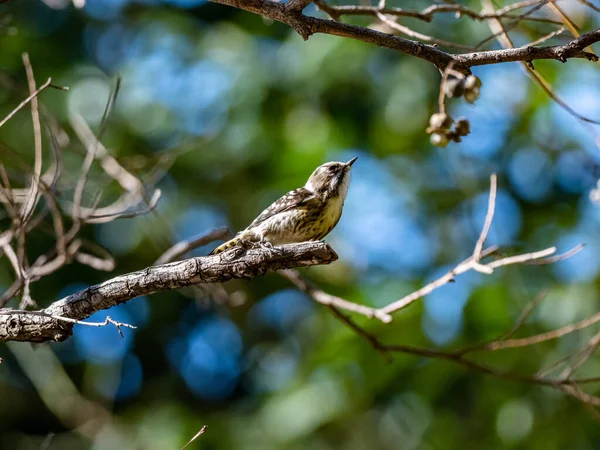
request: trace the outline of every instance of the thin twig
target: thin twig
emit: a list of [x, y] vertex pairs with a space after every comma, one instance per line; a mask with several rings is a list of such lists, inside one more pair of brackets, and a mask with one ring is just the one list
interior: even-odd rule
[[432, 43], [443, 46], [456, 48], [466, 50], [473, 50], [473, 47], [466, 45], [448, 41], [443, 40], [418, 32], [398, 23], [398, 22], [392, 20], [385, 15], [377, 11], [376, 15], [383, 23], [405, 35], [414, 38], [419, 39], [423, 41]]
[[12, 111], [5, 118], [0, 121], [0, 128], [17, 113], [21, 109], [26, 105], [33, 99], [37, 97], [43, 90], [50, 86], [51, 82], [51, 78], [47, 78], [49, 79], [37, 89], [24, 100]]
[[[496, 268], [508, 265], [522, 263], [540, 259], [552, 254], [557, 250], [554, 246], [547, 249], [535, 252], [502, 258], [488, 263], [480, 263], [481, 259], [496, 250], [496, 247], [483, 250], [482, 249], [489, 232], [493, 218], [495, 209], [497, 182], [496, 174], [492, 174], [490, 178], [490, 192], [487, 211], [485, 221], [481, 232], [474, 249], [472, 256], [462, 262], [445, 274], [416, 291], [411, 293], [400, 299], [378, 310], [380, 312], [386, 314], [391, 314], [405, 308], [416, 301], [451, 281], [457, 276], [470, 270], [474, 270], [489, 275]], [[573, 249], [567, 254], [574, 254]]]
[[488, 235], [494, 216], [496, 199], [497, 187], [497, 174], [492, 174], [490, 178], [490, 190], [489, 194], [487, 211], [483, 227], [474, 249], [473, 255], [473, 259], [478, 262], [480, 261], [483, 247]]
[[579, 0], [580, 2], [594, 10], [598, 12], [600, 12], [600, 7], [599, 7], [595, 5], [591, 2], [587, 0]]
[[193, 438], [188, 441], [182, 448], [181, 450], [184, 450], [192, 443], [203, 434], [204, 434], [207, 428], [207, 425], [204, 425]]
[[[578, 322], [547, 332], [524, 338], [504, 340], [493, 342], [481, 348], [476, 348], [471, 351], [485, 350], [494, 351], [504, 349], [530, 346], [541, 343], [546, 341], [553, 340], [582, 329], [587, 328], [600, 321], [600, 313], [596, 313], [590, 317]], [[464, 351], [459, 351], [463, 353], [468, 353]]]
[[[595, 130], [587, 124], [600, 124], [600, 121], [594, 120], [579, 114], [555, 93], [550, 84], [540, 73], [533, 69], [532, 65], [527, 63], [533, 59], [521, 60], [522, 65], [526, 71], [541, 88], [560, 106], [571, 115], [581, 122], [592, 135], [596, 137], [598, 136]], [[515, 45], [508, 34], [504, 24], [498, 20], [492, 20], [487, 23], [494, 35], [503, 48], [508, 49], [514, 49]], [[482, 0], [483, 7], [484, 11], [490, 12], [494, 12], [494, 8], [490, 0]], [[559, 50], [556, 58], [565, 63], [566, 59]], [[586, 53], [591, 61], [597, 61], [598, 57], [590, 53]], [[580, 41], [584, 41], [583, 36], [589, 36], [590, 32], [577, 38], [571, 42]], [[540, 47], [529, 46], [521, 48], [525, 50], [531, 50]], [[588, 47], [591, 43], [583, 42], [580, 49]], [[600, 30], [596, 30], [591, 33], [598, 33], [600, 36]]]
[[390, 315], [381, 310], [358, 304], [327, 293], [314, 285], [307, 279], [303, 277], [295, 270], [288, 270], [279, 272], [281, 276], [285, 277], [295, 285], [299, 289], [311, 297], [316, 301], [321, 304], [360, 314], [370, 318], [376, 318], [385, 323], [389, 323], [392, 319]]
[[438, 4], [432, 5], [420, 11], [401, 8], [386, 7], [384, 3], [380, 3], [377, 7], [373, 6], [357, 5], [330, 5], [324, 0], [316, 0], [315, 2], [321, 10], [336, 19], [344, 15], [365, 15], [374, 16], [378, 13], [393, 16], [400, 16], [417, 19], [426, 22], [431, 22], [434, 15], [441, 13], [454, 13], [461, 16], [465, 16], [480, 21], [503, 18], [510, 19], [516, 19], [541, 22], [546, 23], [560, 24], [560, 22], [544, 18], [536, 17], [523, 17], [509, 13], [513, 10], [530, 6], [537, 4], [540, 0], [531, 0], [524, 2], [516, 3], [500, 10], [493, 14], [485, 13], [479, 13], [465, 6], [456, 4]]
[[25, 315], [31, 315], [51, 318], [63, 322], [94, 327], [103, 327], [111, 324], [115, 326], [120, 336], [124, 338], [121, 327], [124, 327], [132, 329], [136, 329], [138, 327], [133, 325], [116, 321], [107, 316], [103, 322], [88, 322], [84, 321], [47, 313], [43, 311], [34, 311], [18, 309], [10, 309], [6, 310], [0, 310], [0, 315], [12, 315], [16, 314]]
[[[479, 49], [485, 44], [497, 37], [507, 33], [511, 30], [518, 26], [521, 21], [535, 12], [541, 8], [548, 3], [553, 1], [551, 0], [540, 0], [527, 11], [521, 15], [511, 22], [506, 25], [502, 24], [502, 30], [495, 32], [491, 35], [476, 44], [475, 49]], [[498, 19], [494, 19], [495, 21], [500, 22]]]
[[572, 374], [579, 368], [584, 365], [597, 349], [600, 344], [600, 333], [596, 333], [588, 342], [585, 347], [578, 352], [574, 357], [574, 361], [567, 367], [563, 371], [558, 378], [567, 380], [571, 378]]
[[581, 251], [585, 248], [585, 244], [582, 243], [567, 251], [561, 254], [546, 258], [542, 258], [527, 262], [527, 264], [532, 265], [540, 265], [551, 264], [570, 258]]
[[[33, 125], [34, 139], [34, 169], [27, 200], [24, 204], [21, 213], [23, 223], [27, 223], [39, 199], [39, 184], [41, 179], [42, 163], [42, 144], [41, 129], [38, 102], [37, 96], [31, 97], [31, 112]], [[27, 53], [23, 53], [22, 57], [24, 66], [25, 66], [30, 94], [33, 95], [36, 91], [36, 85], [32, 67]], [[21, 232], [26, 232], [23, 228]]]
[[560, 27], [560, 28], [547, 34], [536, 40], [524, 45], [523, 47], [532, 47], [543, 43], [552, 38], [561, 34], [565, 31], [565, 27]]

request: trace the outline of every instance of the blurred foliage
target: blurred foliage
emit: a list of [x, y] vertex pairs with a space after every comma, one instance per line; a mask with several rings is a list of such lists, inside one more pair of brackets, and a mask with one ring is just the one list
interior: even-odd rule
[[[32, 285], [32, 295], [42, 307], [81, 287], [150, 265], [172, 244], [223, 224], [239, 230], [281, 194], [302, 184], [317, 164], [359, 155], [341, 223], [327, 239], [341, 256], [332, 266], [311, 268], [307, 275], [329, 292], [369, 305], [386, 305], [452, 267], [471, 252], [485, 215], [490, 172], [500, 174], [500, 192], [489, 242], [528, 252], [556, 244], [561, 252], [582, 241], [588, 245], [582, 254], [553, 266], [518, 266], [499, 270], [490, 277], [468, 273], [397, 315], [389, 325], [357, 319], [386, 342], [450, 348], [491, 339], [508, 330], [524, 306], [543, 288], [548, 296], [522, 330], [523, 335], [549, 330], [599, 311], [600, 211], [587, 197], [598, 176], [598, 153], [593, 136], [532, 82], [517, 63], [474, 68], [484, 85], [477, 104], [448, 100], [450, 114], [469, 118], [472, 132], [461, 144], [435, 149], [424, 131], [437, 106], [440, 76], [434, 66], [369, 44], [317, 34], [305, 42], [286, 27], [231, 8], [189, 0], [91, 0], [80, 10], [62, 0], [23, 0], [0, 6], [0, 118], [28, 96], [21, 54], [28, 51], [39, 84], [51, 76], [54, 83], [71, 87], [68, 93], [48, 89], [39, 96], [47, 117], [55, 117], [69, 136], [59, 195], [69, 199], [85, 152], [68, 125], [69, 114], [77, 110], [96, 132], [117, 75], [123, 85], [101, 141], [127, 168], [164, 191], [155, 213], [91, 227], [87, 235], [110, 250], [119, 263], [111, 275], [74, 264]], [[205, 423], [209, 429], [189, 448], [226, 449], [479, 449], [483, 448], [588, 449], [600, 447], [600, 428], [581, 404], [550, 389], [470, 373], [452, 363], [397, 354], [390, 364], [358, 336], [275, 274], [249, 281], [228, 283], [228, 292], [242, 291], [243, 304], [216, 303], [185, 290], [141, 298], [91, 318], [102, 321], [106, 315], [139, 326], [121, 339], [113, 328], [76, 327], [71, 339], [30, 352], [28, 343], [0, 347], [0, 448], [37, 449], [52, 432], [48, 449], [180, 449]], [[600, 116], [600, 71], [588, 61], [571, 60], [566, 64], [537, 61], [536, 66], [574, 109], [597, 120]], [[584, 344], [591, 335], [588, 330], [537, 346], [482, 355], [481, 360], [507, 370], [530, 373]], [[490, 35], [485, 24], [441, 14], [431, 24], [405, 23], [444, 39], [473, 44]], [[26, 107], [0, 130], [0, 140], [31, 166], [34, 158], [30, 111]], [[66, 417], [84, 412], [68, 407], [76, 391], [112, 414], [110, 420], [73, 429]], [[119, 192], [98, 169], [92, 172], [84, 200], [89, 205], [96, 190], [104, 190], [103, 203]], [[600, 26], [600, 16], [574, 2], [564, 7], [584, 31]], [[543, 35], [537, 24], [513, 33], [518, 46]], [[0, 291], [12, 282], [12, 269], [4, 257], [0, 262]], [[2, 162], [25, 183], [25, 171], [1, 149]], [[34, 251], [52, 246], [51, 235], [32, 236]], [[600, 361], [595, 356], [581, 373], [597, 377]], [[400, 6], [422, 8], [428, 3], [414, 0]]]

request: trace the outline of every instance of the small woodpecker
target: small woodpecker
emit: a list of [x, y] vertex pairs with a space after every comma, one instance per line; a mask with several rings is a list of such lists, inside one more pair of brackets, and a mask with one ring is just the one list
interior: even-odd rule
[[350, 170], [357, 157], [345, 162], [329, 162], [318, 167], [311, 175], [304, 186], [287, 193], [262, 212], [246, 229], [238, 233], [235, 237], [216, 248], [210, 254], [217, 254], [244, 243], [254, 243], [271, 246], [292, 243], [321, 240], [334, 228], [340, 219], [350, 180]]

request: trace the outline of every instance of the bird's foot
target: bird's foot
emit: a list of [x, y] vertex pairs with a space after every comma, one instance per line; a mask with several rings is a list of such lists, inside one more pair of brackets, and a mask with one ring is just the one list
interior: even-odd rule
[[232, 255], [230, 259], [236, 259], [246, 253], [249, 249], [256, 248], [257, 243], [253, 241], [246, 239], [239, 239], [236, 244], [231, 250]]
[[276, 246], [274, 246], [271, 242], [264, 240], [262, 240], [258, 242], [258, 246], [261, 248], [267, 249], [273, 252], [273, 253], [280, 254], [284, 252], [281, 249]]

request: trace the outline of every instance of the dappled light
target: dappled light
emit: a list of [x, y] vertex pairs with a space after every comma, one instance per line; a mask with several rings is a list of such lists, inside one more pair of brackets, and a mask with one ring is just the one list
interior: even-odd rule
[[[600, 332], [600, 62], [600, 6], [596, 0], [466, 1], [457, 2], [410, 1], [252, 0], [12, 0], [0, 7], [0, 449], [378, 449], [597, 448], [600, 444]], [[324, 166], [322, 180], [306, 182], [316, 168], [337, 160], [349, 179]], [[312, 227], [311, 239], [296, 239], [294, 232]]]

